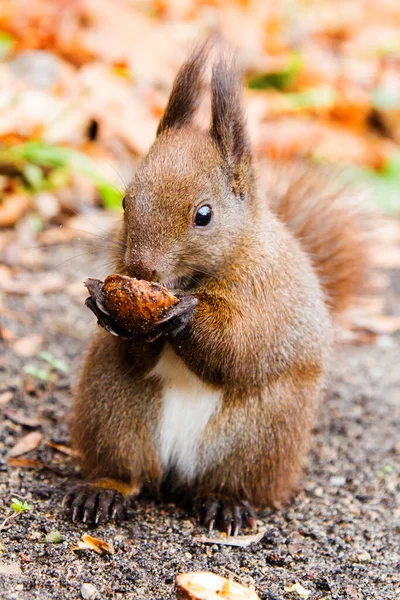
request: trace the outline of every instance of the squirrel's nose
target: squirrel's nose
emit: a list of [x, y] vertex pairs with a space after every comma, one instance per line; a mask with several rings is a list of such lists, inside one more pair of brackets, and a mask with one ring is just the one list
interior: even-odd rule
[[154, 267], [154, 263], [143, 259], [137, 259], [135, 260], [129, 260], [126, 265], [129, 275], [136, 278], [154, 282], [159, 279], [159, 274]]

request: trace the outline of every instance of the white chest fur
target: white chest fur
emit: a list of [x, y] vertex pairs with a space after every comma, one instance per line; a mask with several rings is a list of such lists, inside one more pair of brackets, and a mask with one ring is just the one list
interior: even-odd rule
[[219, 412], [221, 406], [222, 394], [201, 381], [195, 374], [190, 371], [169, 345], [166, 345], [156, 366], [152, 371], [151, 375], [159, 377], [163, 384], [162, 404], [159, 425], [156, 434], [156, 443], [162, 466], [165, 471], [173, 467], [182, 479], [188, 482], [206, 467], [204, 454], [202, 464], [199, 464], [198, 448], [201, 437], [211, 416]]

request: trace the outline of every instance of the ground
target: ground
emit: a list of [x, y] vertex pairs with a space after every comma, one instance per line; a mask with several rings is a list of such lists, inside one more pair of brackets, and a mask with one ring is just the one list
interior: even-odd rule
[[[94, 528], [69, 522], [60, 504], [70, 477], [79, 477], [70, 457], [48, 446], [48, 440], [68, 444], [68, 417], [72, 402], [72, 391], [86, 342], [96, 328], [94, 317], [84, 306], [85, 291], [81, 282], [88, 276], [105, 276], [109, 268], [99, 257], [99, 241], [92, 244], [87, 238], [33, 249], [10, 242], [5, 249], [6, 265], [0, 273], [4, 295], [1, 310], [3, 340], [0, 361], [0, 407], [3, 412], [0, 433], [0, 515], [4, 518], [12, 513], [11, 499], [17, 495], [33, 507], [12, 520], [0, 532], [0, 597], [8, 600], [33, 598], [80, 599], [84, 582], [94, 585], [100, 598], [144, 598], [150, 600], [174, 598], [174, 579], [179, 572], [206, 569], [255, 587], [262, 600], [297, 599], [299, 594], [284, 589], [299, 581], [311, 594], [310, 599], [390, 600], [400, 597], [400, 506], [399, 479], [400, 373], [399, 368], [400, 334], [379, 335], [368, 345], [341, 344], [337, 347], [329, 389], [324, 400], [301, 490], [290, 506], [263, 512], [257, 525], [267, 530], [262, 540], [247, 548], [203, 544], [196, 539], [204, 533], [181, 508], [141, 498], [126, 524]], [[34, 458], [57, 470], [8, 466], [8, 452], [30, 429], [44, 434], [39, 446], [21, 459]], [[115, 554], [102, 556], [89, 551], [73, 552], [70, 548], [87, 532], [114, 545]], [[46, 370], [46, 361], [38, 355], [43, 349], [69, 366], [68, 372], [53, 368], [46, 382], [32, 374], [32, 365]], [[393, 313], [400, 304], [400, 273], [393, 269], [386, 299], [387, 310]], [[44, 542], [43, 537], [56, 529], [63, 535], [60, 543]], [[37, 419], [34, 429], [20, 424], [21, 415]]]

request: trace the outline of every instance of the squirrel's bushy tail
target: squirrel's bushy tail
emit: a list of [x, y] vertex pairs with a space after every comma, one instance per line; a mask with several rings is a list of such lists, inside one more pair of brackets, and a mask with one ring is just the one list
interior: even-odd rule
[[373, 237], [372, 232], [373, 213], [367, 201], [366, 194], [343, 184], [340, 174], [324, 167], [310, 168], [303, 163], [286, 165], [282, 163], [267, 167], [269, 198], [273, 212], [283, 221], [298, 240], [311, 259], [318, 274], [332, 312], [336, 313], [345, 309], [355, 297], [366, 289], [369, 278]]

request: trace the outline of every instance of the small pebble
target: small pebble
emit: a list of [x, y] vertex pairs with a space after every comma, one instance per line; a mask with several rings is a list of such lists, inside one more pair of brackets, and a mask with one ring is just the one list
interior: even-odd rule
[[89, 583], [83, 583], [81, 587], [81, 595], [84, 600], [94, 600], [100, 597], [100, 595], [96, 587]]
[[346, 478], [343, 476], [334, 476], [330, 478], [329, 483], [331, 486], [336, 487], [342, 487], [344, 486], [346, 482]]
[[366, 551], [362, 551], [361, 553], [357, 555], [357, 561], [363, 563], [370, 562], [371, 558], [370, 554]]

